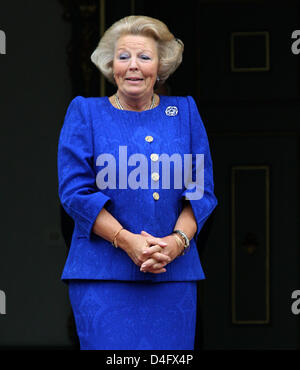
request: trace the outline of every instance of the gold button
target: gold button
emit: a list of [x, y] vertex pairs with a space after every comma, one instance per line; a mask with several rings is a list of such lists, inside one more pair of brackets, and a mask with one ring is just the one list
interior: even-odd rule
[[158, 154], [154, 153], [153, 152], [150, 156], [151, 160], [154, 162], [156, 162], [158, 159]]
[[153, 137], [151, 136], [146, 136], [145, 139], [147, 142], [152, 142], [153, 141]]
[[153, 198], [156, 200], [160, 199], [159, 198], [159, 194], [156, 192], [153, 193]]
[[154, 181], [158, 181], [159, 179], [159, 174], [157, 172], [153, 172], [151, 176]]

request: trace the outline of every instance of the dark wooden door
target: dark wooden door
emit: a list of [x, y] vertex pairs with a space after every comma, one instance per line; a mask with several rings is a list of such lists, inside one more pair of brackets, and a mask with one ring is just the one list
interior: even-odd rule
[[216, 192], [219, 202], [219, 209], [215, 212], [208, 239], [203, 255], [203, 263], [207, 278], [200, 286], [202, 290], [201, 300], [202, 310], [203, 346], [207, 349], [292, 349], [299, 348], [299, 317], [294, 315], [291, 310], [291, 293], [299, 287], [299, 236], [298, 232], [299, 216], [299, 199], [298, 195], [299, 183], [299, 138], [294, 134], [278, 135], [270, 132], [244, 135], [211, 135], [211, 142], [214, 161]]
[[299, 24], [299, 5], [295, 2], [275, 3], [250, 1], [246, 2], [199, 2], [197, 10], [197, 79], [197, 93], [199, 109], [208, 130], [213, 157], [216, 193], [220, 203], [213, 217], [207, 242], [202, 253], [204, 268], [207, 274], [207, 280], [200, 284], [202, 308], [203, 349], [294, 349], [300, 347], [300, 317], [291, 313], [292, 292], [299, 288], [299, 195], [299, 60], [291, 51], [291, 33]]

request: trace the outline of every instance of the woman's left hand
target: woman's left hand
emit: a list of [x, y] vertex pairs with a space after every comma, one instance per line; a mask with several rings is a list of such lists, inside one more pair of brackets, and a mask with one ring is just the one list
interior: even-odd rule
[[[139, 270], [146, 272], [155, 272], [155, 270], [160, 269], [165, 266], [166, 266], [167, 262], [160, 262], [160, 254], [168, 255], [170, 259], [169, 263], [181, 254], [182, 250], [178, 245], [173, 235], [169, 235], [164, 237], [160, 238], [163, 242], [167, 243], [167, 247], [166, 245], [161, 252], [158, 252], [154, 253], [150, 251], [148, 252], [144, 252], [144, 256], [145, 255], [149, 254], [149, 258], [141, 265], [141, 269]], [[152, 236], [152, 235], [146, 232], [147, 231], [143, 231], [140, 233], [146, 237]]]

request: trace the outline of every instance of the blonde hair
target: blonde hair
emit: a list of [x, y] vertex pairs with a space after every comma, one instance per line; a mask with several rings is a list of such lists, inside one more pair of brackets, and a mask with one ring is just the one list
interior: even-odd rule
[[128, 16], [116, 22], [110, 27], [106, 31], [102, 37], [97, 47], [94, 51], [91, 56], [92, 61], [102, 73], [111, 83], [115, 84], [113, 73], [113, 62], [116, 44], [119, 38], [124, 35], [138, 35], [152, 38], [157, 42], [159, 62], [158, 75], [159, 78], [155, 85], [157, 87], [164, 83], [167, 79], [178, 67], [182, 61], [182, 56], [184, 48], [184, 43], [180, 40], [175, 38], [164, 23], [156, 19], [145, 16]]

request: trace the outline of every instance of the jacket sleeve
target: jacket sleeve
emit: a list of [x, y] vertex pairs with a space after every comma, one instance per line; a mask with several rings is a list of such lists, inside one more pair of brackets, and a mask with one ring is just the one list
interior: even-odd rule
[[96, 175], [93, 166], [93, 140], [91, 127], [87, 109], [84, 97], [78, 96], [71, 101], [64, 119], [64, 123], [59, 136], [57, 161], [58, 173], [58, 192], [61, 203], [66, 212], [72, 217], [77, 227], [80, 236], [90, 237], [92, 232], [93, 225], [97, 216], [106, 203], [110, 198], [98, 190], [96, 183]]
[[214, 193], [213, 168], [207, 135], [201, 118], [194, 100], [191, 96], [187, 96], [187, 98], [189, 109], [189, 116], [191, 131], [191, 148], [192, 154], [189, 167], [190, 168], [189, 175], [185, 181], [185, 189], [182, 195], [186, 198], [185, 199], [190, 201], [197, 224], [197, 230], [194, 237], [196, 241], [204, 224], [218, 203]]

